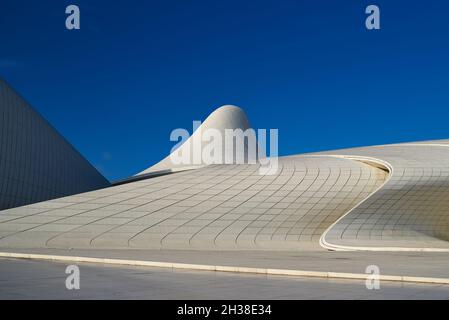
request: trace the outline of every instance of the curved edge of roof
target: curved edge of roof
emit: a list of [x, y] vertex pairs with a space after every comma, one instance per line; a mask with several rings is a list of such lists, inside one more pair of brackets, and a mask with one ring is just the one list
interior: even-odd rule
[[[389, 252], [449, 252], [449, 249], [444, 248], [426, 247], [392, 247], [394, 246], [386, 247], [387, 246], [380, 247], [372, 246], [374, 247], [364, 246], [350, 246], [331, 243], [325, 239], [327, 235], [339, 222], [358, 208], [386, 185], [390, 180], [394, 172], [393, 166], [389, 163], [383, 160], [376, 158], [351, 155], [328, 155], [328, 156], [348, 159], [365, 163], [369, 165], [373, 165], [390, 173], [384, 183], [375, 190], [372, 193], [343, 215], [324, 231], [319, 240], [320, 246], [331, 251], [366, 251]], [[431, 146], [436, 144], [427, 144]], [[448, 148], [449, 145], [443, 145]], [[415, 144], [421, 146], [423, 144]], [[442, 145], [435, 145], [438, 146], [444, 146]]]

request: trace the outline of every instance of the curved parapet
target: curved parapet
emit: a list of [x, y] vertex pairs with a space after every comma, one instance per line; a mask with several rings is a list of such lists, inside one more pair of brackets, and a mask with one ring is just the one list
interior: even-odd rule
[[[217, 109], [209, 115], [206, 119], [182, 145], [170, 155], [165, 158], [158, 163], [136, 175], [141, 175], [159, 171], [169, 170], [178, 171], [184, 169], [198, 168], [206, 164], [203, 161], [201, 152], [211, 143], [218, 143], [213, 140], [210, 142], [204, 140], [202, 134], [208, 130], [216, 130], [223, 137], [225, 137], [225, 130], [234, 130], [238, 129], [245, 131], [251, 127], [244, 111], [238, 107], [230, 105], [226, 105]], [[228, 150], [224, 141], [220, 141], [221, 155], [221, 160], [218, 164], [225, 164], [225, 154], [233, 154], [233, 163], [235, 163], [235, 159], [240, 156], [245, 159], [251, 156], [251, 152], [248, 152], [248, 142], [245, 138], [243, 142], [243, 148], [237, 148], [234, 150]], [[187, 164], [183, 163], [180, 164], [173, 161], [172, 156], [175, 154], [180, 157], [186, 156], [191, 162]]]
[[86, 160], [50, 125], [1, 79], [0, 81], [0, 210], [88, 191], [109, 186], [109, 182]]
[[426, 143], [413, 143], [350, 149], [323, 153], [349, 157], [371, 157], [390, 165], [390, 177], [382, 187], [342, 217], [323, 234], [320, 242], [325, 248], [337, 250], [403, 251], [449, 251], [449, 145]]

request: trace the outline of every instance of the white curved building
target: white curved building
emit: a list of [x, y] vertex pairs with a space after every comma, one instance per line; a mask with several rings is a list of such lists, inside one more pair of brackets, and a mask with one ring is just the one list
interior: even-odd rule
[[0, 79], [0, 210], [19, 206], [106, 187], [111, 184], [44, 119], [4, 81]]
[[[449, 141], [432, 141], [349, 149], [284, 157], [279, 159], [279, 169], [275, 175], [259, 175], [259, 164], [232, 164], [200, 165], [187, 167], [173, 166], [168, 157], [136, 176], [110, 187], [1, 211], [0, 216], [0, 247], [7, 248], [159, 249], [200, 250], [278, 250], [291, 251], [310, 250], [449, 251]], [[226, 129], [246, 129], [250, 126], [243, 111], [237, 107], [227, 106], [217, 110], [203, 123], [202, 128], [212, 128], [222, 131]], [[186, 148], [187, 141], [180, 149]]]

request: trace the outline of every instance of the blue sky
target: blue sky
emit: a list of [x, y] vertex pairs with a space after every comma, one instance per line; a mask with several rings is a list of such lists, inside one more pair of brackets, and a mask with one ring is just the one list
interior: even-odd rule
[[[170, 131], [178, 127], [191, 128], [192, 120], [202, 120], [216, 108], [224, 104], [238, 105], [246, 111], [254, 128], [279, 128], [279, 151], [281, 155], [346, 147], [430, 139], [449, 138], [449, 61], [449, 2], [444, 0], [426, 1], [333, 0], [283, 1], [171, 1], [94, 1], [90, 0], [70, 1], [52, 0], [42, 1], [2, 0], [0, 6], [0, 74], [91, 162], [110, 180], [128, 176], [148, 167], [166, 156], [173, 145], [169, 140]], [[381, 31], [368, 31], [365, 27], [365, 7], [370, 4], [379, 5], [381, 12]], [[81, 13], [81, 30], [71, 31], [65, 29], [65, 7], [70, 4], [79, 5]]]

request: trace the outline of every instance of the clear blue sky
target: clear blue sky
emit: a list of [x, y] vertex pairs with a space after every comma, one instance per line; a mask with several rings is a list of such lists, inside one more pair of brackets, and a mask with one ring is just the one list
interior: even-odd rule
[[[279, 151], [283, 155], [327, 149], [428, 139], [449, 138], [449, 2], [445, 0], [424, 1], [378, 0], [215, 1], [132, 1], [114, 0], [42, 1], [2, 0], [0, 4], [0, 74], [50, 122], [90, 161], [109, 179], [123, 178], [148, 167], [167, 155], [173, 144], [169, 139], [170, 130], [178, 127], [191, 128], [192, 120], [202, 120], [217, 107], [224, 104], [234, 104], [244, 108], [254, 128], [279, 128]], [[65, 30], [65, 6], [76, 3], [81, 9], [81, 31]], [[376, 3], [381, 9], [381, 31], [365, 30], [365, 6]]]

